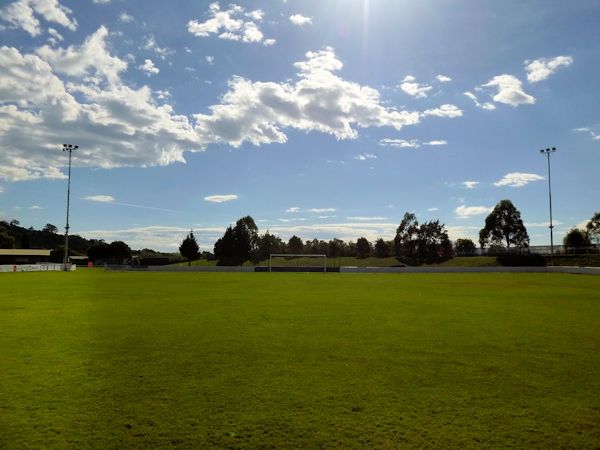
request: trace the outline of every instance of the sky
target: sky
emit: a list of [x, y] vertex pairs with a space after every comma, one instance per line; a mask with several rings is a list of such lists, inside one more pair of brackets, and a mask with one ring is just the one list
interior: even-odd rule
[[294, 234], [304, 239], [392, 239], [405, 211], [414, 212], [420, 222], [438, 219], [446, 225], [451, 239], [476, 238], [488, 212], [502, 199], [510, 199], [521, 212], [533, 245], [549, 245], [548, 166], [539, 149], [557, 147], [550, 160], [555, 243], [572, 227], [584, 225], [600, 207], [600, 26], [600, 1], [527, 0], [495, 2], [475, 0], [284, 0], [224, 2], [93, 0], [21, 0], [0, 2], [0, 218], [39, 228], [50, 222], [62, 230], [65, 226], [68, 162], [63, 143], [80, 146], [72, 155], [70, 232], [84, 237], [126, 241], [132, 248], [174, 251], [192, 228], [203, 251], [211, 249], [226, 227], [244, 215], [252, 215], [262, 233], [268, 230], [286, 240]]

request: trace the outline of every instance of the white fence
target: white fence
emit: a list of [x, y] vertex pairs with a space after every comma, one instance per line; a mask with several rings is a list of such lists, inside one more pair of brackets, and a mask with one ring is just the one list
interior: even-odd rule
[[[63, 271], [64, 267], [63, 263], [40, 263], [36, 264], [26, 264], [4, 265], [0, 265], [0, 272], [27, 272], [50, 271]], [[76, 264], [69, 264], [69, 271], [76, 271]]]

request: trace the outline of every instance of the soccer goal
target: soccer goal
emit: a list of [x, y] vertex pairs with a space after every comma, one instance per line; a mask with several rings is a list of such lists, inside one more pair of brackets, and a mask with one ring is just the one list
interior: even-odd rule
[[276, 271], [296, 271], [319, 272], [327, 272], [327, 256], [324, 254], [270, 254], [269, 259], [269, 264], [268, 268], [269, 272]]

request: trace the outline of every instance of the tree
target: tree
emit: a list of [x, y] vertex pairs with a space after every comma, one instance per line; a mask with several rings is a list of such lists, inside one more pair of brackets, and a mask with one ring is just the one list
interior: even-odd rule
[[519, 212], [510, 200], [501, 200], [494, 208], [490, 214], [485, 218], [485, 225], [480, 232], [480, 243], [483, 247], [489, 243], [492, 245], [501, 245], [505, 243], [507, 249], [513, 246], [519, 248], [525, 248], [529, 246], [529, 237]]
[[214, 253], [215, 257], [218, 261], [218, 265], [236, 265], [235, 256], [235, 239], [233, 229], [230, 225], [226, 230], [223, 236], [216, 241], [214, 247]]
[[390, 246], [384, 239], [380, 238], [376, 241], [374, 248], [375, 256], [378, 258], [384, 258], [389, 256]]
[[595, 238], [597, 242], [598, 247], [600, 250], [600, 212], [596, 212], [586, 226], [586, 230], [590, 238]]
[[43, 227], [42, 232], [46, 232], [48, 233], [55, 234], [58, 232], [58, 228], [54, 225], [49, 223]]
[[299, 254], [303, 253], [304, 247], [304, 243], [303, 245], [302, 239], [294, 235], [289, 239], [288, 244], [287, 243], [289, 253], [294, 254]]
[[452, 256], [452, 246], [445, 229], [445, 225], [436, 220], [423, 223], [420, 225], [416, 234], [416, 256], [421, 260], [428, 260], [440, 258], [447, 258]]
[[90, 260], [94, 262], [99, 261], [107, 261], [109, 258], [109, 246], [105, 241], [100, 241], [95, 243], [89, 247], [87, 251], [87, 255]]
[[127, 244], [122, 241], [112, 241], [108, 246], [108, 254], [110, 259], [116, 262], [121, 263], [130, 258], [131, 258], [131, 249]]
[[268, 231], [262, 235], [258, 237], [257, 242], [257, 247], [255, 253], [255, 262], [263, 261], [267, 259], [271, 254], [276, 253], [283, 253], [284, 249], [284, 244], [279, 237], [269, 233]]
[[4, 226], [0, 225], [0, 248], [5, 249], [10, 249], [14, 248], [15, 244], [15, 240], [13, 236], [9, 235], [8, 231]]
[[258, 228], [255, 223], [255, 222], [251, 216], [246, 216], [237, 220], [235, 227], [233, 228], [234, 242], [234, 253], [236, 260], [236, 265], [240, 264], [251, 259], [256, 247], [258, 235]]
[[29, 249], [30, 247], [30, 239], [28, 234], [26, 230], [23, 230], [21, 237], [21, 248], [24, 249]]
[[199, 247], [195, 237], [192, 230], [182, 242], [179, 248], [180, 254], [185, 258], [187, 258], [188, 262], [188, 266], [191, 266], [191, 261], [198, 258], [199, 252]]
[[371, 251], [371, 245], [369, 241], [365, 238], [361, 237], [357, 240], [356, 245], [356, 257], [362, 259], [368, 257]]
[[414, 213], [406, 212], [401, 222], [396, 231], [396, 235], [394, 239], [395, 252], [398, 259], [404, 256], [409, 257], [415, 256], [416, 244], [415, 238], [418, 231], [418, 222]]
[[343, 241], [339, 239], [335, 238], [328, 242], [328, 249], [327, 256], [335, 259], [336, 257], [340, 257], [341, 255], [342, 248], [343, 244]]
[[567, 250], [571, 249], [576, 251], [582, 248], [590, 246], [590, 241], [589, 236], [587, 232], [576, 228], [573, 228], [566, 234], [563, 240], [563, 245]]
[[456, 254], [460, 256], [471, 256], [475, 254], [476, 248], [475, 244], [471, 239], [467, 239], [461, 238], [456, 241], [454, 246]]

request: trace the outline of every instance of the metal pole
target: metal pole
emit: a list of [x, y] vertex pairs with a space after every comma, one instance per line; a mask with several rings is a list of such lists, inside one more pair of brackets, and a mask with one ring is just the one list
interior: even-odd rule
[[69, 253], [69, 245], [68, 241], [69, 233], [69, 221], [70, 199], [71, 168], [72, 152], [73, 150], [78, 149], [78, 145], [67, 144], [63, 144], [63, 151], [69, 151], [68, 177], [67, 204], [66, 216], [65, 237], [65, 242], [63, 259], [64, 271], [68, 271]]
[[550, 157], [551, 153], [556, 152], [556, 147], [551, 147], [553, 148], [548, 148], [540, 150], [541, 154], [546, 154], [547, 158], [548, 174], [549, 200], [549, 205], [550, 223], [549, 227], [550, 231], [551, 249], [551, 263], [554, 267], [554, 260], [553, 231], [554, 226], [553, 225], [552, 202], [551, 185], [551, 172]]

